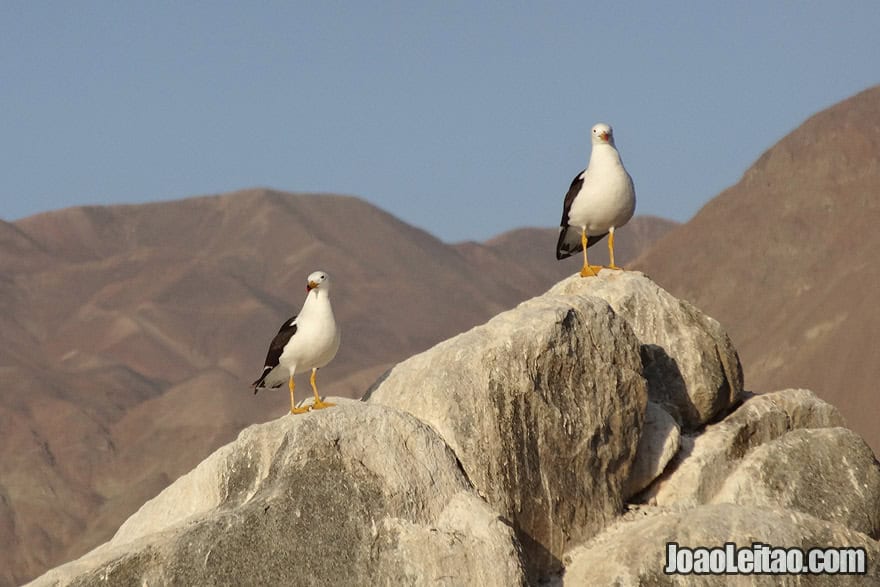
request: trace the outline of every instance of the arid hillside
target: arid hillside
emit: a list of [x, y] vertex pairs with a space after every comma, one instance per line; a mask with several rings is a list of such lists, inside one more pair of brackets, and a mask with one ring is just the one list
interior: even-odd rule
[[748, 389], [764, 392], [797, 385], [811, 389], [840, 409], [851, 428], [863, 435], [877, 453], [880, 449], [880, 404], [878, 400], [880, 321], [877, 299], [880, 289], [880, 267], [877, 262], [880, 245], [880, 102], [880, 87], [874, 87], [816, 114], [763, 154], [738, 182], [708, 203], [693, 219], [667, 234], [636, 265], [676, 295], [690, 300], [724, 324], [740, 352]]
[[[266, 349], [282, 320], [297, 312], [305, 296], [305, 276], [319, 267], [334, 275], [333, 305], [344, 334], [339, 356], [318, 378], [323, 393], [356, 397], [390, 365], [544, 291], [562, 275], [577, 271], [577, 263], [557, 263], [552, 255], [556, 229], [516, 231], [484, 244], [449, 245], [357, 198], [328, 195], [295, 195], [260, 189], [146, 205], [71, 208], [0, 225], [0, 454], [0, 584], [17, 584], [108, 539], [121, 522], [145, 501], [250, 424], [281, 416], [288, 408], [287, 391], [252, 394], [248, 384], [259, 374]], [[634, 256], [669, 224], [661, 219], [634, 219], [632, 239], [620, 231], [621, 257]], [[299, 398], [309, 394], [305, 378], [298, 388]]]

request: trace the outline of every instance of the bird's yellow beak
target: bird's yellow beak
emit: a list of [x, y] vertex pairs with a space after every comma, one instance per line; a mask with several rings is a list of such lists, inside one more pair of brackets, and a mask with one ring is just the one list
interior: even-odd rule
[[307, 292], [308, 292], [318, 287], [318, 283], [317, 283], [313, 281], [309, 281], [307, 285]]
[[601, 132], [599, 136], [604, 142], [608, 142], [609, 138], [609, 133], [605, 132]]

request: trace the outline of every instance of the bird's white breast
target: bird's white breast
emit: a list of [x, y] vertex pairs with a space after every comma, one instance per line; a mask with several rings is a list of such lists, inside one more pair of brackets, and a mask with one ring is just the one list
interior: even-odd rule
[[279, 362], [287, 368], [295, 367], [295, 374], [324, 366], [334, 358], [338, 350], [340, 342], [340, 331], [336, 323], [328, 297], [324, 295], [316, 298], [305, 305], [297, 318], [297, 330], [291, 340], [285, 347]]
[[608, 145], [594, 148], [581, 190], [571, 205], [568, 216], [568, 224], [579, 228], [586, 227], [588, 235], [603, 234], [613, 227], [617, 228], [627, 223], [634, 213], [635, 207], [635, 193], [632, 180], [623, 165], [616, 150]]

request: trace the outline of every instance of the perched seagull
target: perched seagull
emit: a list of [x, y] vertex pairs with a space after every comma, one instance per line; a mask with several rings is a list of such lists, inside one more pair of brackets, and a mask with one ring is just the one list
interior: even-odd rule
[[584, 265], [580, 273], [582, 277], [595, 276], [602, 266], [589, 266], [586, 249], [609, 234], [608, 244], [610, 260], [609, 269], [622, 269], [614, 264], [614, 231], [628, 222], [633, 215], [636, 203], [635, 191], [632, 179], [624, 167], [614, 143], [612, 129], [608, 124], [598, 123], [592, 129], [592, 151], [587, 168], [573, 179], [565, 199], [556, 254], [558, 261], [583, 250], [584, 256]]
[[[336, 405], [320, 400], [315, 380], [317, 370], [325, 366], [336, 356], [340, 343], [340, 331], [335, 321], [330, 301], [330, 279], [326, 272], [316, 271], [308, 276], [307, 296], [299, 314], [284, 322], [278, 333], [271, 342], [261, 376], [253, 383], [255, 395], [262, 387], [278, 388], [287, 380], [291, 398], [291, 413], [299, 414]], [[295, 383], [294, 375], [311, 369], [310, 383], [314, 393], [314, 404], [296, 408], [294, 398]]]

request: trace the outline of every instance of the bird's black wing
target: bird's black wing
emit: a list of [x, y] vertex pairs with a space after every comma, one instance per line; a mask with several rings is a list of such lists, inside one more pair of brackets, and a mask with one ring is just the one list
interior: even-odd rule
[[257, 380], [253, 382], [254, 394], [263, 385], [265, 378], [279, 363], [280, 357], [283, 352], [285, 346], [297, 331], [296, 315], [283, 323], [279, 331], [273, 339], [271, 343], [265, 360], [263, 372]]
[[564, 228], [568, 226], [568, 217], [570, 210], [575, 198], [583, 186], [586, 169], [585, 169], [574, 178], [566, 195], [564, 201], [563, 211], [560, 226]]
[[[566, 258], [582, 250], [581, 238], [578, 230], [568, 224], [570, 210], [575, 198], [583, 186], [586, 169], [574, 178], [564, 200], [564, 205], [556, 251], [556, 258], [559, 260]], [[588, 236], [587, 246], [588, 248], [605, 237], [607, 233], [600, 235]]]

